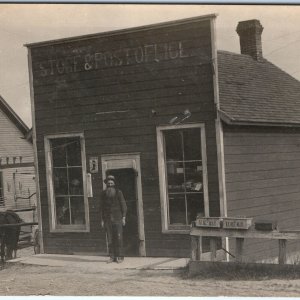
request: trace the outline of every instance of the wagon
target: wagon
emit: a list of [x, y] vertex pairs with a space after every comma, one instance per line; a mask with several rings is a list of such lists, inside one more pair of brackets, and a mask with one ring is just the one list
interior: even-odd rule
[[[35, 222], [35, 218], [34, 216], [36, 208], [35, 206], [31, 206], [33, 207], [9, 209], [19, 215], [23, 212], [28, 212], [32, 211], [32, 222], [25, 222], [13, 225], [16, 226], [20, 226], [20, 233], [18, 245], [18, 249], [28, 248], [26, 247], [33, 246], [34, 248], [34, 253], [36, 254], [40, 252], [39, 242], [38, 235], [38, 222]], [[4, 226], [5, 228], [6, 224], [2, 224], [4, 225], [0, 225], [0, 226]], [[6, 225], [12, 226], [11, 224]]]

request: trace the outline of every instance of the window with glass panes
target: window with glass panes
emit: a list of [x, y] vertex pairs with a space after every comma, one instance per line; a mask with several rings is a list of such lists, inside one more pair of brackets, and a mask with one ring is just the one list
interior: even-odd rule
[[0, 206], [5, 206], [4, 195], [4, 188], [3, 179], [3, 175], [1, 171], [0, 173]]
[[162, 130], [163, 148], [164, 158], [165, 192], [167, 204], [167, 213], [168, 229], [184, 229], [194, 221], [197, 215], [204, 215], [204, 196], [204, 180], [203, 165], [204, 161], [202, 155], [202, 146], [201, 138], [202, 128], [198, 127], [188, 127], [172, 129]]
[[52, 169], [53, 179], [52, 177], [53, 186], [55, 209], [55, 216], [57, 227], [64, 225], [84, 225], [86, 221], [85, 218], [84, 192], [83, 185], [83, 175], [81, 151], [81, 144], [80, 137], [67, 137], [65, 138], [57, 138], [49, 140], [52, 159]]

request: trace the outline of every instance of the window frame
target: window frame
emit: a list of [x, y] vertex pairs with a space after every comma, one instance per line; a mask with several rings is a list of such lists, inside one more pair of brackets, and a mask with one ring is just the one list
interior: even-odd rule
[[0, 197], [2, 197], [3, 201], [3, 205], [0, 204], [0, 207], [5, 207], [4, 192], [4, 180], [3, 171], [0, 171], [0, 187], [1, 185], [0, 192]]
[[186, 129], [199, 128], [200, 132], [202, 164], [203, 172], [203, 188], [204, 208], [204, 212], [205, 216], [209, 216], [209, 201], [208, 190], [207, 167], [206, 145], [205, 124], [201, 123], [194, 124], [174, 125], [157, 126], [156, 130], [157, 134], [157, 150], [158, 160], [159, 182], [161, 209], [162, 233], [180, 233], [185, 234], [189, 233], [190, 229], [190, 225], [169, 225], [169, 212], [167, 184], [166, 161], [166, 157], [164, 139], [164, 131]]
[[[83, 133], [66, 133], [64, 134], [46, 135], [44, 138], [45, 149], [46, 169], [47, 188], [48, 198], [48, 208], [50, 228], [50, 232], [90, 232], [89, 211], [87, 188], [86, 179], [87, 181], [86, 155], [85, 150], [85, 141]], [[81, 153], [83, 189], [83, 193], [85, 214], [85, 224], [75, 225], [57, 224], [56, 219], [56, 210], [53, 177], [53, 167], [52, 154], [50, 144], [50, 140], [62, 138], [71, 138], [73, 137], [79, 137], [80, 141], [81, 149]]]

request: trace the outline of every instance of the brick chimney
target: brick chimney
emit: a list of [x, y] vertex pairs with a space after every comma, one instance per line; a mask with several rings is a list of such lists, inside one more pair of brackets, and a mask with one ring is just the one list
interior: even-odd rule
[[259, 20], [254, 19], [252, 20], [242, 21], [238, 23], [237, 29], [236, 30], [239, 36], [240, 36], [240, 40], [241, 54], [249, 55], [254, 59], [258, 61], [261, 61], [263, 57], [262, 54], [262, 47], [261, 36], [263, 29], [262, 25], [261, 25]]

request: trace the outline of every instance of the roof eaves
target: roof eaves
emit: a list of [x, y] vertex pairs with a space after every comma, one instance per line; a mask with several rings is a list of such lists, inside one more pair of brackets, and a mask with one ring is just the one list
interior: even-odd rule
[[231, 122], [234, 122], [234, 118], [233, 118], [230, 116], [224, 111], [220, 109], [218, 110], [221, 120], [223, 121], [227, 124], [229, 125], [233, 123]]
[[33, 128], [30, 128], [26, 134], [25, 137], [25, 139], [31, 143], [32, 145], [33, 141]]
[[228, 125], [248, 126], [267, 126], [286, 127], [300, 127], [300, 121], [296, 121], [284, 122], [268, 120], [259, 120], [241, 119], [237, 119], [230, 116], [225, 112], [221, 110], [219, 110], [219, 114], [222, 121]]
[[29, 130], [29, 129], [27, 126], [21, 119], [14, 111], [4, 99], [0, 96], [0, 108], [15, 125], [22, 133], [25, 136]]

